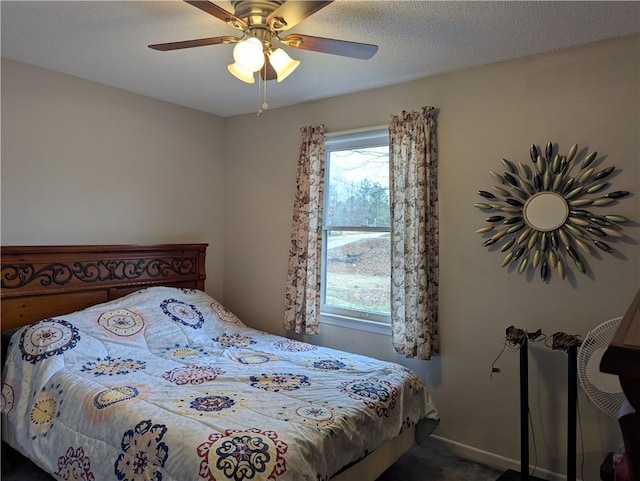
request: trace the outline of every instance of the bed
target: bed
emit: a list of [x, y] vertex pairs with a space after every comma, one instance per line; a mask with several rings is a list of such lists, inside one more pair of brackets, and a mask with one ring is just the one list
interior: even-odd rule
[[429, 434], [438, 423], [438, 414], [428, 391], [416, 375], [400, 365], [317, 346], [252, 329], [204, 291], [206, 244], [157, 245], [2, 247], [1, 306], [3, 339], [2, 440], [58, 479], [186, 481], [207, 480], [340, 481], [374, 479], [409, 447]]

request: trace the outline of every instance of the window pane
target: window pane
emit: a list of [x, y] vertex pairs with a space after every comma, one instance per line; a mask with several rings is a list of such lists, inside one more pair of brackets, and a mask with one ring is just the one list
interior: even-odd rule
[[338, 308], [385, 315], [390, 315], [390, 236], [388, 232], [334, 231], [327, 231], [327, 245], [325, 291], [325, 305]]
[[383, 146], [333, 151], [329, 152], [329, 160], [328, 164], [329, 172], [327, 200], [325, 215], [325, 225], [332, 226], [353, 226], [386, 227], [390, 226], [388, 146]]

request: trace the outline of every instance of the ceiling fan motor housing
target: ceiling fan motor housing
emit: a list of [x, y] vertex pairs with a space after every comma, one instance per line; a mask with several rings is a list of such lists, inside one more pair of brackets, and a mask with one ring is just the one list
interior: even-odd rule
[[[231, 2], [236, 16], [242, 19], [250, 26], [260, 26], [267, 27], [267, 17], [281, 5], [285, 2], [282, 0], [264, 0], [260, 1], [252, 0], [237, 0]], [[283, 27], [285, 25], [272, 25], [277, 30]], [[274, 21], [278, 24], [278, 18]]]

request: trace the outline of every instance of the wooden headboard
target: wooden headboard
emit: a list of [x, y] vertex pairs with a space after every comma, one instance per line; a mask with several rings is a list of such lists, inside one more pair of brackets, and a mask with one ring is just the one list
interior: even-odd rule
[[1, 264], [0, 315], [1, 328], [3, 332], [49, 317], [64, 315], [100, 303], [115, 299], [145, 287], [160, 285], [204, 290], [206, 244], [166, 244], [145, 246], [138, 245], [30, 246], [5, 246], [0, 249]]

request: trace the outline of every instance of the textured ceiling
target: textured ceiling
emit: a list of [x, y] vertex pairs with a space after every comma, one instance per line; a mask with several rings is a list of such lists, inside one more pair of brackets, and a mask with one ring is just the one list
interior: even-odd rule
[[[377, 44], [380, 48], [371, 60], [360, 60], [287, 48], [291, 56], [301, 60], [301, 66], [281, 84], [274, 81], [267, 83], [267, 98], [270, 109], [415, 79], [449, 71], [516, 58], [640, 32], [640, 1], [560, 2], [524, 1], [505, 2], [465, 1], [368, 1], [338, 0], [303, 21], [288, 32]], [[226, 67], [232, 60], [232, 45], [217, 45], [167, 52], [152, 51], [146, 45], [222, 35], [236, 35], [238, 31], [187, 3], [175, 1], [1, 1], [1, 56], [226, 117], [256, 111], [258, 86], [242, 83], [229, 74]], [[233, 12], [229, 1], [214, 1], [219, 6]]]

